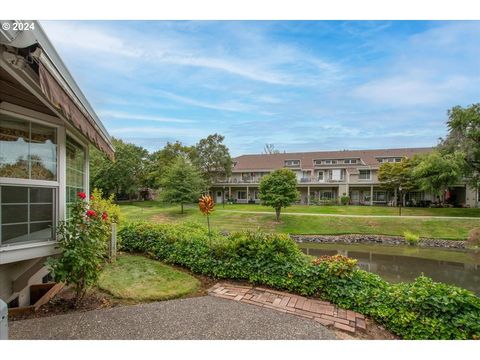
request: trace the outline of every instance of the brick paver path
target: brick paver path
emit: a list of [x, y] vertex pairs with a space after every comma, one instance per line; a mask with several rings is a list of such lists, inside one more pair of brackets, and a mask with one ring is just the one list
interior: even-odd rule
[[259, 287], [245, 286], [234, 284], [222, 283], [218, 283], [208, 290], [209, 295], [246, 303], [279, 311], [314, 320], [326, 326], [332, 326], [337, 329], [343, 330], [352, 333], [366, 330], [366, 325], [364, 316], [353, 311], [342, 309], [328, 302], [304, 297], [292, 294]]

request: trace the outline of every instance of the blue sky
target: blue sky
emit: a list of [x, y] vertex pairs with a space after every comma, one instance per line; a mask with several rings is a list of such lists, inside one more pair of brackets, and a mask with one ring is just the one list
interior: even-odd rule
[[112, 135], [145, 147], [151, 151], [161, 148], [168, 141], [179, 140], [188, 145], [194, 144], [201, 138], [216, 132], [222, 134], [233, 155], [262, 152], [265, 143], [274, 143], [277, 149], [286, 152], [340, 149], [359, 149], [392, 147], [433, 146], [446, 132], [446, 110], [455, 105], [466, 106], [480, 100], [480, 21], [344, 21], [216, 21], [175, 22], [169, 21], [43, 21], [42, 25], [92, 105]]

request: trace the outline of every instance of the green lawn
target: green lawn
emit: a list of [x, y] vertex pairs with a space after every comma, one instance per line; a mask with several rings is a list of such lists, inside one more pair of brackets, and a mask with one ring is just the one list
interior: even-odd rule
[[195, 278], [184, 272], [179, 271], [158, 261], [152, 260], [143, 256], [129, 255], [123, 255], [118, 258], [116, 262], [107, 265], [103, 270], [99, 278], [98, 287], [106, 291], [117, 298], [138, 301], [148, 301], [163, 300], [181, 297], [197, 290], [201, 283]]
[[[437, 219], [433, 218], [421, 219], [404, 217], [394, 218], [365, 218], [345, 217], [282, 215], [280, 223], [276, 223], [273, 211], [268, 208], [257, 205], [226, 205], [224, 211], [221, 205], [217, 205], [217, 210], [212, 214], [211, 223], [215, 229], [230, 231], [260, 228], [266, 231], [284, 232], [294, 234], [346, 234], [350, 233], [367, 234], [402, 235], [407, 230], [427, 238], [434, 238], [460, 240], [465, 240], [471, 228], [480, 227], [480, 219], [455, 219], [453, 214], [451, 219]], [[175, 222], [193, 220], [206, 223], [204, 216], [200, 213], [197, 206], [192, 205], [185, 208], [185, 214], [180, 214], [180, 207], [167, 205], [154, 201], [122, 204], [121, 208], [124, 219], [129, 220], [145, 220], [157, 222]], [[312, 212], [331, 211], [349, 211], [357, 215], [363, 214], [368, 215], [368, 211], [387, 211], [371, 215], [387, 215], [389, 211], [396, 210], [391, 208], [351, 206], [346, 207], [338, 206], [292, 206], [285, 211], [290, 212]], [[441, 216], [448, 216], [449, 211], [458, 215], [458, 210], [467, 210], [468, 215], [462, 216], [478, 216], [478, 209], [406, 209], [414, 211], [432, 211], [443, 210], [435, 214]], [[255, 214], [226, 211], [233, 210], [262, 211], [266, 214]], [[413, 215], [429, 215], [416, 213]]]
[[[395, 207], [377, 206], [356, 206], [352, 205], [346, 206], [320, 206], [294, 205], [282, 211], [296, 213], [334, 214], [351, 215], [391, 215], [395, 216], [399, 214], [399, 209]], [[402, 216], [434, 216], [469, 217], [480, 217], [480, 208], [415, 208], [410, 207], [406, 208], [402, 208]], [[273, 212], [272, 208], [254, 204], [234, 204], [232, 205], [225, 205], [225, 210], [236, 210]], [[222, 205], [218, 205], [218, 209], [222, 209]]]

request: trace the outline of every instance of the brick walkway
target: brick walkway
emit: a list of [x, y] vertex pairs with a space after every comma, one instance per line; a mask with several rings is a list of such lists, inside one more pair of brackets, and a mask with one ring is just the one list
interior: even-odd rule
[[348, 310], [342, 309], [328, 302], [308, 298], [292, 294], [259, 287], [245, 286], [223, 283], [218, 283], [208, 290], [209, 295], [246, 303], [279, 311], [314, 320], [326, 326], [332, 326], [337, 329], [353, 333], [366, 330], [366, 325], [364, 316], [358, 313]]

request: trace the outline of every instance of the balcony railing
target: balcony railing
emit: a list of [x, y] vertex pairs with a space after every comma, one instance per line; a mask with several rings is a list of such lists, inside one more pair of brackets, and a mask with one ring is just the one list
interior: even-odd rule
[[[261, 177], [256, 178], [244, 179], [233, 178], [223, 179], [217, 179], [214, 183], [221, 184], [257, 184], [261, 182]], [[312, 177], [303, 177], [298, 180], [298, 183], [303, 184], [320, 184], [325, 183], [330, 184], [337, 183], [341, 183], [345, 181], [345, 179], [336, 180], [330, 179], [320, 179]]]

